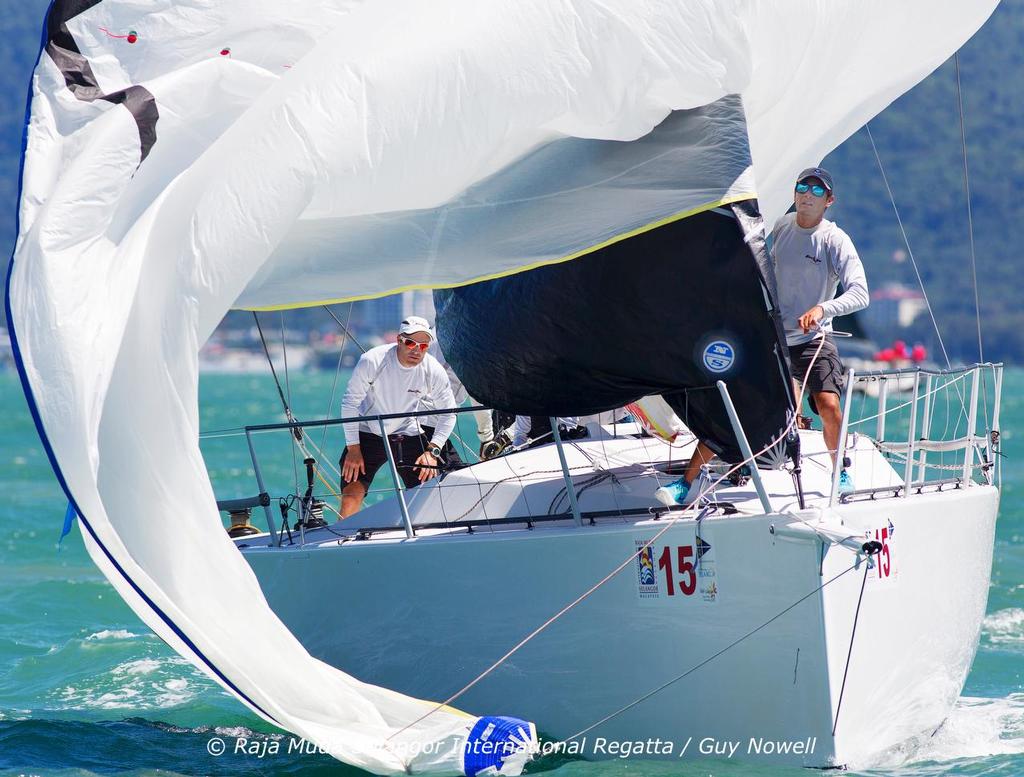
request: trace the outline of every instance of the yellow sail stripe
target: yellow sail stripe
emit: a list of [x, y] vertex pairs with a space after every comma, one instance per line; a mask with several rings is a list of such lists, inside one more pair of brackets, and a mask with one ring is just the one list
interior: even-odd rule
[[716, 200], [696, 207], [649, 223], [645, 225], [612, 237], [602, 242], [569, 255], [557, 258], [544, 260], [454, 283], [437, 283], [411, 284], [376, 293], [270, 306], [242, 307], [237, 309], [264, 312], [286, 310], [375, 299], [409, 291], [456, 288], [476, 283], [510, 276], [542, 267], [571, 261], [592, 253], [614, 244], [653, 230], [674, 222], [732, 203], [756, 198], [756, 193], [743, 193]]

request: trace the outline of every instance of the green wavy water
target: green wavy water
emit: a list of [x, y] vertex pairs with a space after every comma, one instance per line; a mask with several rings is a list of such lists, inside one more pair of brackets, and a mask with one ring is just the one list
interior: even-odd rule
[[[65, 504], [35, 434], [15, 376], [0, 373], [0, 553], [0, 775], [173, 774], [362, 774], [323, 755], [287, 751], [288, 738], [263, 723], [153, 636], [117, 596], [89, 560], [76, 529], [56, 550]], [[893, 753], [869, 773], [910, 775], [1024, 775], [1024, 695], [1020, 679], [1024, 660], [1024, 434], [1024, 371], [1009, 371], [1003, 388], [1004, 485], [988, 611], [978, 655], [957, 709], [937, 735]], [[202, 426], [206, 430], [231, 429], [244, 423], [279, 421], [280, 415], [271, 379], [260, 376], [204, 376], [201, 385]], [[532, 763], [528, 771], [575, 775], [801, 775], [805, 772], [722, 762], [675, 764], [623, 761], [594, 764], [551, 756]], [[252, 491], [250, 466], [244, 438], [227, 435], [204, 440], [203, 447], [218, 495], [233, 496]], [[291, 375], [292, 403], [299, 418], [319, 417], [327, 413], [333, 375]], [[295, 470], [290, 453], [272, 455], [271, 438], [262, 441], [268, 478], [292, 480]], [[210, 755], [206, 746], [215, 737], [234, 747], [241, 737], [256, 751]], [[336, 457], [341, 448], [340, 429], [313, 440]]]

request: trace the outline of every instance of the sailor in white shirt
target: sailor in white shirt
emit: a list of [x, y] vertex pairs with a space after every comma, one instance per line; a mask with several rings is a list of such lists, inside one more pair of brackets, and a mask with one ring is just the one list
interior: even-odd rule
[[[342, 417], [412, 413], [435, 408], [454, 408], [456, 405], [447, 372], [427, 351], [434, 337], [428, 322], [417, 315], [403, 320], [395, 343], [376, 347], [365, 352], [355, 367], [342, 402]], [[436, 476], [441, 452], [456, 423], [455, 414], [441, 414], [434, 417], [436, 428], [421, 425], [421, 418], [397, 418], [384, 421], [387, 438], [401, 478], [408, 489]], [[343, 484], [341, 514], [346, 517], [358, 511], [377, 471], [387, 460], [379, 422], [364, 422], [345, 424], [346, 448], [340, 460]]]

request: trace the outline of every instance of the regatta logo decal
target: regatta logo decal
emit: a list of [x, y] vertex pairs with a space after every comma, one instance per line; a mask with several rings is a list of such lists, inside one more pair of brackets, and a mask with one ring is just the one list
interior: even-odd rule
[[735, 350], [731, 344], [723, 340], [715, 340], [705, 347], [703, 354], [703, 364], [710, 371], [714, 373], [723, 373], [730, 369], [735, 360]]
[[718, 592], [716, 566], [710, 553], [711, 545], [698, 534], [695, 539], [697, 561], [696, 565], [699, 584], [699, 592], [702, 600], [706, 602], [717, 602]]
[[653, 551], [650, 545], [646, 546], [643, 540], [636, 540], [636, 545], [638, 549], [637, 559], [638, 591], [640, 598], [658, 597], [658, 587], [655, 572]]
[[810, 259], [813, 263], [818, 264], [822, 263], [822, 260], [818, 257], [807, 254], [805, 254], [805, 258], [806, 258]]

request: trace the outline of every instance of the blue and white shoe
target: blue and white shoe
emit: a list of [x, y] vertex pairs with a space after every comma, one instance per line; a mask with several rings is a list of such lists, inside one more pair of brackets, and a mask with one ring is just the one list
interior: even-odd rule
[[843, 469], [840, 474], [838, 485], [838, 494], [848, 494], [854, 492], [855, 488], [853, 480], [847, 470]]
[[690, 489], [690, 485], [682, 476], [664, 486], [659, 487], [655, 492], [654, 496], [660, 503], [667, 507], [677, 506], [683, 504], [689, 493]]

